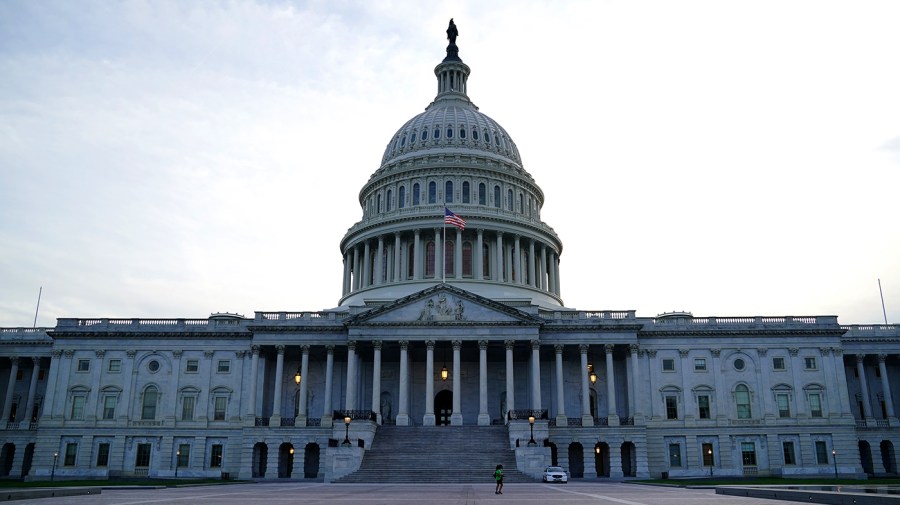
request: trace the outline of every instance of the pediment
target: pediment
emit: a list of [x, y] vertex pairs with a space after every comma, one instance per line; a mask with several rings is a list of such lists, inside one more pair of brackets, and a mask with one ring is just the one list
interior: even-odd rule
[[415, 325], [435, 325], [458, 324], [464, 325], [481, 324], [520, 324], [533, 325], [543, 323], [540, 319], [527, 313], [461, 289], [445, 284], [440, 285], [415, 293], [373, 310], [359, 315], [346, 323], [350, 325], [392, 325], [396, 324]]

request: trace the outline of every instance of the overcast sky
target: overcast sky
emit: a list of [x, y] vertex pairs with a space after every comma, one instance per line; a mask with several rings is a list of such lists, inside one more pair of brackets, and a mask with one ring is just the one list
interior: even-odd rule
[[300, 2], [20, 1], [0, 1], [0, 326], [32, 326], [39, 288], [44, 286], [37, 325], [53, 326], [57, 317], [202, 317], [225, 310], [251, 316], [255, 310], [320, 310], [337, 306], [342, 288], [341, 237], [361, 216], [357, 192], [377, 168], [393, 132], [432, 101], [437, 87], [432, 69], [444, 58], [446, 22], [453, 16], [459, 28], [460, 57], [472, 68], [468, 93], [479, 109], [502, 124], [517, 143], [526, 167], [546, 193], [542, 217], [562, 238], [561, 285], [565, 306], [588, 310], [636, 310], [641, 317], [681, 309], [699, 316], [838, 315], [842, 324], [884, 322], [877, 281], [881, 277], [889, 322], [900, 320], [900, 2], [755, 1], [729, 2], [475, 1], [471, 2], [323, 1]]

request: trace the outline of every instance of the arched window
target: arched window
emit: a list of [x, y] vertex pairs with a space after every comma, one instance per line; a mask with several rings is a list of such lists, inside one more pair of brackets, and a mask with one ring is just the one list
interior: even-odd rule
[[401, 139], [400, 146], [401, 148], [405, 146], [406, 140], [406, 136], [404, 133], [404, 135]]
[[519, 213], [524, 214], [524, 198], [522, 193], [520, 193], [519, 196]]
[[455, 263], [455, 242], [451, 240], [447, 240], [444, 244], [444, 271], [446, 275], [455, 275], [454, 265]]
[[426, 128], [424, 129], [423, 130], [421, 136], [422, 140], [424, 141], [428, 139], [428, 129]]
[[463, 127], [461, 127], [459, 132], [459, 136], [461, 139], [465, 139], [466, 137], [466, 129]]
[[473, 139], [473, 140], [478, 141], [479, 139], [479, 135], [477, 129], [473, 129], [472, 135]]
[[415, 142], [417, 138], [417, 132], [413, 132], [411, 135], [411, 139], [410, 140], [411, 144]]
[[485, 243], [482, 249], [482, 274], [483, 278], [490, 278], [490, 249], [489, 245]]
[[509, 188], [507, 195], [507, 208], [510, 212], [514, 210], [513, 205], [514, 205], [513, 200], [513, 191]]
[[470, 277], [473, 275], [472, 260], [472, 241], [464, 241], [462, 248], [462, 275], [466, 277]]
[[400, 187], [398, 191], [398, 208], [404, 208], [405, 206], [405, 197], [406, 195], [405, 186], [400, 186]]
[[483, 183], [479, 183], [478, 194], [478, 203], [481, 205], [486, 205], [486, 185]]
[[462, 203], [466, 204], [470, 203], [470, 184], [468, 181], [464, 181], [462, 187]]
[[380, 213], [382, 212], [382, 199], [381, 194], [378, 194], [376, 198], [377, 198], [377, 205], [376, 203], [377, 212]]
[[735, 388], [734, 393], [735, 402], [737, 409], [737, 419], [751, 419], [752, 412], [751, 411], [750, 392], [748, 387], [744, 384], [740, 384]]
[[425, 272], [425, 277], [433, 277], [435, 274], [435, 243], [432, 241], [428, 241], [426, 245]]
[[445, 191], [444, 198], [446, 203], [453, 203], [453, 181], [445, 181]]
[[453, 137], [453, 129], [452, 127], [448, 127], [446, 131], [446, 136], [449, 140], [450, 139]]
[[387, 192], [386, 201], [386, 210], [391, 212], [392, 208], [392, 190], [389, 189]]
[[158, 389], [154, 386], [150, 385], [143, 391], [141, 418], [143, 420], [155, 420], [156, 416], [158, 400]]
[[501, 192], [500, 187], [499, 185], [495, 185], [494, 192], [494, 207], [499, 208], [501, 207]]
[[410, 242], [408, 249], [407, 262], [408, 263], [407, 268], [407, 279], [413, 279], [415, 274], [414, 269], [415, 265], [414, 261], [415, 255], [415, 248], [414, 243]]
[[432, 204], [436, 203], [436, 184], [433, 180], [432, 182], [429, 182], [428, 189], [428, 204]]
[[435, 126], [434, 130], [433, 131], [433, 136], [434, 140], [438, 140], [440, 137], [440, 130], [438, 126]]
[[413, 186], [413, 205], [416, 206], [420, 204], [420, 187], [419, 183], [415, 183]]
[[484, 137], [485, 141], [489, 146], [491, 142], [491, 138], [490, 135], [486, 129], [484, 132]]

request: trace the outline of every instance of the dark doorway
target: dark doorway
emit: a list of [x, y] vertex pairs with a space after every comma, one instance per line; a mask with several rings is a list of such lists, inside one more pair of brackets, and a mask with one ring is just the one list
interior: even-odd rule
[[584, 462], [583, 447], [579, 442], [570, 443], [568, 448], [570, 476], [573, 478], [584, 478]]
[[304, 478], [315, 478], [318, 476], [320, 451], [319, 445], [315, 443], [310, 443], [306, 445], [304, 452]]
[[442, 390], [435, 396], [434, 403], [434, 409], [436, 417], [436, 425], [450, 425], [450, 420], [452, 412], [453, 394], [451, 390]]
[[861, 464], [863, 469], [865, 473], [870, 475], [874, 474], [872, 455], [870, 444], [866, 441], [859, 441], [858, 445], [859, 449]]
[[892, 442], [888, 440], [883, 440], [880, 445], [882, 461], [885, 471], [890, 474], [896, 474], [897, 472], [895, 454]]
[[549, 447], [551, 451], [551, 466], [558, 466], [558, 449], [555, 443], [550, 442], [547, 440], [545, 440], [545, 446]]
[[594, 450], [596, 473], [598, 477], [610, 477], [610, 450], [608, 444], [602, 442], [595, 445]]
[[11, 443], [5, 443], [0, 451], [0, 476], [8, 476], [10, 473], [13, 465], [13, 461], [15, 453], [15, 445]]
[[279, 448], [279, 459], [278, 478], [290, 478], [293, 470], [294, 454], [294, 449], [291, 443], [283, 443]]
[[267, 447], [265, 443], [259, 442], [253, 447], [252, 466], [252, 477], [264, 477], [267, 466]]
[[636, 450], [635, 445], [631, 442], [626, 442], [621, 445], [621, 453], [622, 471], [624, 477], [636, 477]]
[[32, 466], [33, 457], [35, 448], [35, 443], [30, 443], [26, 445], [23, 462], [22, 471], [22, 476], [24, 477], [28, 475]]

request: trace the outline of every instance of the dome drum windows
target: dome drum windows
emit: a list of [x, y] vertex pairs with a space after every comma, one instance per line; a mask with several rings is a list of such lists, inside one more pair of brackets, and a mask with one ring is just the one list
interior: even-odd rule
[[448, 140], [453, 138], [453, 129], [452, 127], [448, 127], [446, 131], [446, 137]]
[[432, 204], [436, 203], [437, 197], [436, 187], [436, 183], [433, 181], [428, 183], [428, 204]]
[[466, 131], [465, 127], [461, 127], [459, 131], [459, 138], [462, 139], [466, 139]]
[[406, 190], [405, 186], [400, 186], [398, 192], [398, 208], [401, 208], [400, 209], [404, 208], [406, 203], [405, 200], [406, 194]]
[[445, 203], [453, 203], [454, 192], [453, 189], [453, 181], [445, 181], [445, 192], [444, 197]]

